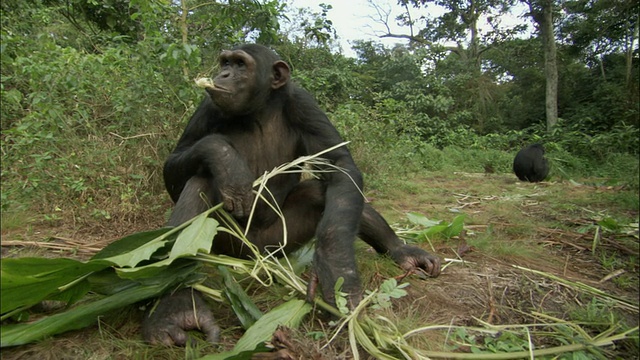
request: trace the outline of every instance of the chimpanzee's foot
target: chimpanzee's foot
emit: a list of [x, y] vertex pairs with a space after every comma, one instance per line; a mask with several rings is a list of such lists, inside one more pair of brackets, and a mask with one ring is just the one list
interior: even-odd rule
[[220, 331], [210, 310], [205, 302], [201, 297], [199, 293], [190, 289], [183, 289], [175, 293], [164, 296], [152, 313], [146, 312], [142, 327], [143, 336], [146, 342], [153, 344], [175, 345], [182, 346], [186, 344], [188, 337], [187, 331], [196, 329], [206, 334], [208, 343], [217, 343]]

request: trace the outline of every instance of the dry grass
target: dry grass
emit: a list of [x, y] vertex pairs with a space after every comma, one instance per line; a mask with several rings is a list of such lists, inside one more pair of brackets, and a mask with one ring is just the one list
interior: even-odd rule
[[[451, 220], [460, 212], [468, 214], [464, 235], [456, 239], [434, 239], [437, 254], [444, 258], [462, 258], [465, 262], [449, 265], [439, 278], [424, 280], [409, 276], [408, 295], [395, 301], [391, 309], [381, 310], [379, 314], [389, 319], [403, 332], [419, 327], [433, 324], [468, 326], [529, 324], [541, 321], [533, 314], [542, 313], [558, 319], [576, 320], [578, 310], [585, 309], [594, 297], [550, 278], [512, 267], [516, 265], [555, 275], [567, 280], [586, 284], [637, 303], [638, 295], [638, 242], [623, 242], [612, 235], [603, 236], [596, 253], [592, 253], [593, 232], [580, 233], [585, 226], [594, 224], [597, 218], [604, 215], [623, 221], [638, 219], [638, 209], [625, 208], [616, 201], [623, 189], [555, 183], [528, 184], [517, 182], [512, 175], [456, 174], [420, 176], [400, 181], [386, 193], [367, 193], [373, 205], [387, 215], [391, 222], [403, 223], [407, 212], [420, 212], [432, 219]], [[166, 359], [189, 358], [231, 348], [242, 332], [229, 307], [215, 305], [214, 312], [223, 328], [222, 343], [214, 347], [199, 340], [186, 349], [153, 348], [142, 343], [139, 330], [140, 310], [134, 309], [101, 319], [99, 324], [83, 331], [77, 331], [35, 344], [2, 350], [2, 359]], [[45, 254], [84, 258], [119, 236], [162, 225], [164, 213], [158, 212], [141, 217], [135, 224], [116, 219], [102, 224], [76, 224], [65, 218], [55, 225], [32, 223], [27, 227], [11, 229], [3, 233], [2, 256]], [[276, 347], [293, 358], [316, 359], [352, 359], [346, 333], [323, 349], [332, 328], [322, 314], [315, 313], [300, 329], [291, 330], [283, 329], [274, 340]], [[403, 275], [389, 259], [382, 259], [359, 242], [359, 265], [365, 287], [374, 288], [387, 278]], [[461, 344], [449, 331], [424, 331], [408, 340], [415, 346], [429, 351], [450, 351], [456, 344], [459, 352], [469, 351], [469, 344]], [[606, 356], [632, 358], [638, 356], [638, 343], [626, 341], [604, 349]], [[254, 285], [247, 284], [259, 307], [266, 311], [285, 294], [267, 294]], [[612, 307], [605, 310], [628, 327], [638, 326], [637, 311]], [[602, 263], [603, 254], [616, 255], [615, 269]], [[556, 345], [546, 337], [533, 338], [538, 347]], [[602, 331], [597, 325], [584, 325], [593, 334]], [[625, 271], [608, 278], [615, 270]]]

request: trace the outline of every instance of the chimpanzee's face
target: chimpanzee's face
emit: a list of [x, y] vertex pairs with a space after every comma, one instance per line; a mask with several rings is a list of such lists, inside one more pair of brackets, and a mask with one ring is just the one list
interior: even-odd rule
[[254, 58], [243, 50], [224, 50], [219, 57], [219, 63], [220, 71], [214, 79], [214, 87], [207, 87], [207, 91], [216, 105], [224, 112], [230, 115], [241, 115], [249, 112], [254, 108], [250, 105], [253, 100], [254, 94], [258, 85], [257, 78], [257, 64]]

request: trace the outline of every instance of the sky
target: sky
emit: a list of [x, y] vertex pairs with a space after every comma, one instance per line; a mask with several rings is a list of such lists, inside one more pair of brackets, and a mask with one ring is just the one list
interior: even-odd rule
[[[374, 40], [390, 47], [397, 43], [407, 43], [405, 39], [389, 38], [379, 38], [380, 33], [387, 32], [383, 25], [375, 22], [371, 17], [376, 17], [376, 10], [365, 0], [289, 0], [293, 7], [308, 7], [314, 12], [321, 12], [319, 4], [324, 3], [334, 7], [326, 14], [332, 22], [338, 36], [338, 40], [345, 56], [355, 57], [355, 52], [351, 50], [350, 42], [354, 40]], [[375, 3], [383, 9], [391, 10], [390, 22], [392, 32], [407, 34], [409, 29], [396, 26], [395, 16], [401, 13], [403, 9], [397, 5], [397, 0], [375, 0]], [[410, 7], [411, 14], [414, 19], [422, 15], [439, 16], [441, 11], [432, 6], [429, 10]], [[512, 16], [508, 19], [502, 20], [506, 23], [518, 23], [524, 20], [516, 16]], [[523, 8], [516, 9], [516, 13], [523, 13]]]
[[[344, 54], [347, 56], [355, 56], [350, 44], [354, 40], [375, 40], [389, 46], [399, 42], [403, 43], [403, 39], [381, 39], [377, 36], [385, 30], [384, 26], [373, 21], [370, 17], [376, 16], [376, 11], [369, 5], [367, 0], [292, 0], [291, 3], [294, 7], [305, 7], [309, 8], [314, 12], [321, 12], [319, 5], [321, 3], [329, 4], [333, 7], [328, 13], [328, 18], [332, 21]], [[394, 16], [400, 13], [400, 9], [395, 0], [376, 0], [376, 3], [384, 9], [396, 9], [392, 12], [391, 23], [395, 26]], [[393, 31], [398, 33], [402, 31], [401, 27], [396, 27]]]

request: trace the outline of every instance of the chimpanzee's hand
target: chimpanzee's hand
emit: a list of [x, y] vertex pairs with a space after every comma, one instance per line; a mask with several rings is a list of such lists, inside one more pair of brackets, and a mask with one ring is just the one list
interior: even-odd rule
[[347, 294], [348, 307], [353, 308], [359, 303], [362, 297], [362, 291], [359, 277], [357, 271], [355, 261], [349, 261], [347, 254], [334, 254], [330, 252], [325, 253], [316, 247], [313, 265], [311, 269], [311, 277], [308, 284], [307, 293], [307, 301], [312, 302], [316, 294], [316, 289], [319, 283], [322, 297], [329, 305], [336, 306], [335, 291], [334, 287], [338, 279], [342, 277], [344, 281], [339, 291]]
[[251, 211], [255, 196], [252, 190], [252, 181], [238, 181], [234, 183], [221, 184], [219, 189], [222, 199], [224, 209], [238, 219], [247, 218]]
[[205, 167], [207, 173], [211, 174], [214, 181], [214, 185], [220, 194], [224, 209], [237, 218], [246, 218], [250, 213], [255, 196], [252, 190], [255, 176], [246, 159], [238, 153], [236, 149], [232, 146], [224, 136], [212, 134], [202, 138], [194, 147], [194, 152], [202, 155], [196, 159], [202, 162], [198, 165]]
[[142, 325], [142, 329], [144, 340], [153, 345], [160, 344], [169, 346], [174, 345], [183, 346], [186, 344], [188, 336], [186, 331], [196, 329], [201, 331], [207, 335], [207, 341], [211, 343], [218, 343], [220, 329], [216, 324], [213, 316], [211, 312], [204, 301], [197, 292], [187, 289], [183, 289], [175, 293], [164, 296], [151, 314], [148, 310]]
[[417, 247], [404, 244], [392, 250], [388, 254], [401, 268], [407, 271], [418, 270], [424, 271], [428, 276], [437, 277], [440, 273], [440, 268], [441, 266], [440, 259]]

